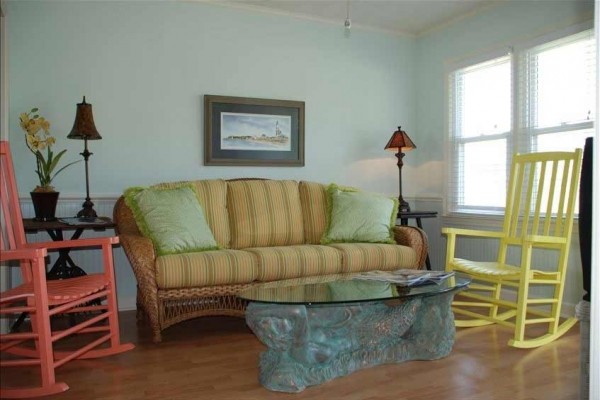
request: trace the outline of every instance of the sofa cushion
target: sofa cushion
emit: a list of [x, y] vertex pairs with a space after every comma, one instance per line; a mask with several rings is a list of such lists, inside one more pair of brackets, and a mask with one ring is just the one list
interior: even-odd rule
[[352, 189], [345, 189], [332, 183], [327, 189], [328, 215], [326, 231], [321, 240], [322, 245], [334, 242], [344, 243], [353, 242], [394, 243], [392, 228], [395, 224], [398, 207], [398, 199], [387, 197], [379, 194], [363, 192]]
[[336, 274], [342, 271], [342, 254], [334, 248], [326, 246], [314, 245], [298, 245], [296, 246], [264, 247], [262, 248], [248, 248], [244, 250], [252, 253], [256, 256], [258, 265], [258, 281], [268, 281], [318, 275]]
[[362, 272], [376, 269], [383, 270], [392, 270], [406, 268], [414, 268], [417, 262], [417, 255], [414, 249], [404, 246], [393, 244], [369, 243], [335, 243], [330, 245], [338, 250], [342, 253], [343, 265], [343, 272]]
[[302, 244], [304, 240], [302, 213], [297, 182], [286, 180], [242, 180], [228, 182], [227, 204], [229, 215], [231, 238], [231, 248], [240, 249], [251, 247], [283, 246], [288, 245]]
[[125, 193], [125, 201], [132, 210], [140, 231], [153, 242], [156, 252], [160, 255], [184, 253], [219, 249], [205, 218], [204, 212], [199, 202], [194, 188], [190, 185], [174, 188], [128, 188]]
[[327, 225], [327, 186], [321, 183], [302, 181], [299, 184], [299, 191], [302, 209], [304, 227], [305, 243], [310, 244], [319, 244]]
[[229, 248], [230, 244], [230, 240], [229, 221], [227, 209], [227, 183], [223, 180], [217, 179], [215, 180], [200, 180], [192, 181], [163, 183], [153, 186], [159, 188], [171, 188], [178, 187], [183, 185], [192, 184], [196, 190], [198, 198], [204, 210], [207, 222], [219, 246], [225, 248]]
[[169, 289], [206, 286], [249, 283], [255, 280], [258, 276], [256, 258], [252, 253], [238, 250], [217, 250], [194, 253], [160, 256], [156, 258], [157, 286], [161, 289]]

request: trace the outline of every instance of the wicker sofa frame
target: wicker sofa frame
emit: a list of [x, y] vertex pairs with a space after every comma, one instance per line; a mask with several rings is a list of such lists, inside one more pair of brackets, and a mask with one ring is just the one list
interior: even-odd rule
[[[162, 342], [162, 331], [175, 324], [194, 318], [206, 316], [229, 316], [244, 317], [246, 302], [236, 297], [237, 293], [258, 283], [238, 284], [200, 287], [195, 288], [161, 289], [157, 286], [156, 278], [155, 261], [156, 255], [151, 241], [140, 233], [131, 211], [125, 204], [124, 198], [120, 197], [115, 204], [113, 211], [113, 218], [116, 225], [115, 231], [119, 236], [121, 244], [133, 270], [137, 283], [136, 308], [137, 306], [137, 321], [147, 321], [152, 329], [154, 343]], [[419, 267], [424, 267], [427, 254], [427, 236], [421, 229], [409, 226], [395, 226], [394, 231], [395, 240], [399, 244], [411, 247], [416, 251]]]

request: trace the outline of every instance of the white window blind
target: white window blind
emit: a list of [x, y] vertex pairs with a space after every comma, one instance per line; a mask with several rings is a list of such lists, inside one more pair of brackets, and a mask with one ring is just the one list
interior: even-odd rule
[[593, 31], [589, 30], [538, 46], [523, 52], [519, 64], [519, 108], [523, 111], [520, 126], [524, 132], [520, 136], [519, 147], [520, 151], [538, 151], [571, 150], [583, 146], [586, 137], [593, 135], [593, 123], [595, 119], [595, 82], [596, 66], [595, 55], [596, 49]]
[[595, 116], [596, 62], [596, 43], [591, 29], [506, 55], [452, 70], [449, 75], [449, 141], [447, 158], [450, 164], [450, 175], [448, 181], [448, 212], [499, 213], [503, 211], [508, 175], [512, 154], [539, 151], [571, 150], [583, 147], [586, 138], [593, 135]]
[[451, 88], [450, 93], [452, 108], [450, 113], [451, 139], [452, 144], [449, 148], [449, 157], [453, 166], [450, 181], [452, 200], [451, 208], [455, 210], [471, 211], [498, 210], [502, 207], [505, 194], [506, 171], [505, 169], [511, 129], [512, 92], [511, 87], [511, 57], [507, 55], [457, 70], [451, 76]]

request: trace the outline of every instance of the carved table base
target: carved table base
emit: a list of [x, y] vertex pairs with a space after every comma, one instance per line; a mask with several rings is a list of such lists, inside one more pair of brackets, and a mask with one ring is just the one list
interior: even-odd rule
[[450, 307], [455, 291], [432, 296], [407, 299], [402, 302], [374, 302], [333, 304], [320, 306], [250, 303], [246, 311], [246, 322], [259, 339], [269, 348], [260, 355], [260, 383], [269, 390], [287, 392], [300, 392], [308, 386], [320, 384], [338, 377], [347, 375], [357, 370], [387, 363], [398, 363], [410, 360], [432, 360], [446, 357], [452, 349], [455, 334], [454, 317]]

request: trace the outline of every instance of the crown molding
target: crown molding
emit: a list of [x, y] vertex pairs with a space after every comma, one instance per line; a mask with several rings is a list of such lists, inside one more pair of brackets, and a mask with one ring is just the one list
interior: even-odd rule
[[492, 9], [507, 2], [500, 0], [487, 3], [483, 3], [477, 6], [473, 9], [465, 13], [449, 19], [431, 27], [418, 32], [415, 36], [419, 38], [446, 28], [463, 20], [470, 18], [490, 9]]
[[[299, 13], [294, 13], [282, 10], [277, 10], [266, 7], [259, 6], [251, 4], [232, 3], [227, 0], [176, 0], [185, 3], [200, 3], [224, 7], [234, 9], [257, 13], [284, 16], [304, 20], [332, 25], [336, 25], [343, 29], [344, 25], [345, 15], [336, 20]], [[408, 38], [416, 38], [416, 35], [405, 31], [393, 30], [358, 24], [352, 21], [352, 30], [357, 30], [374, 32]]]

